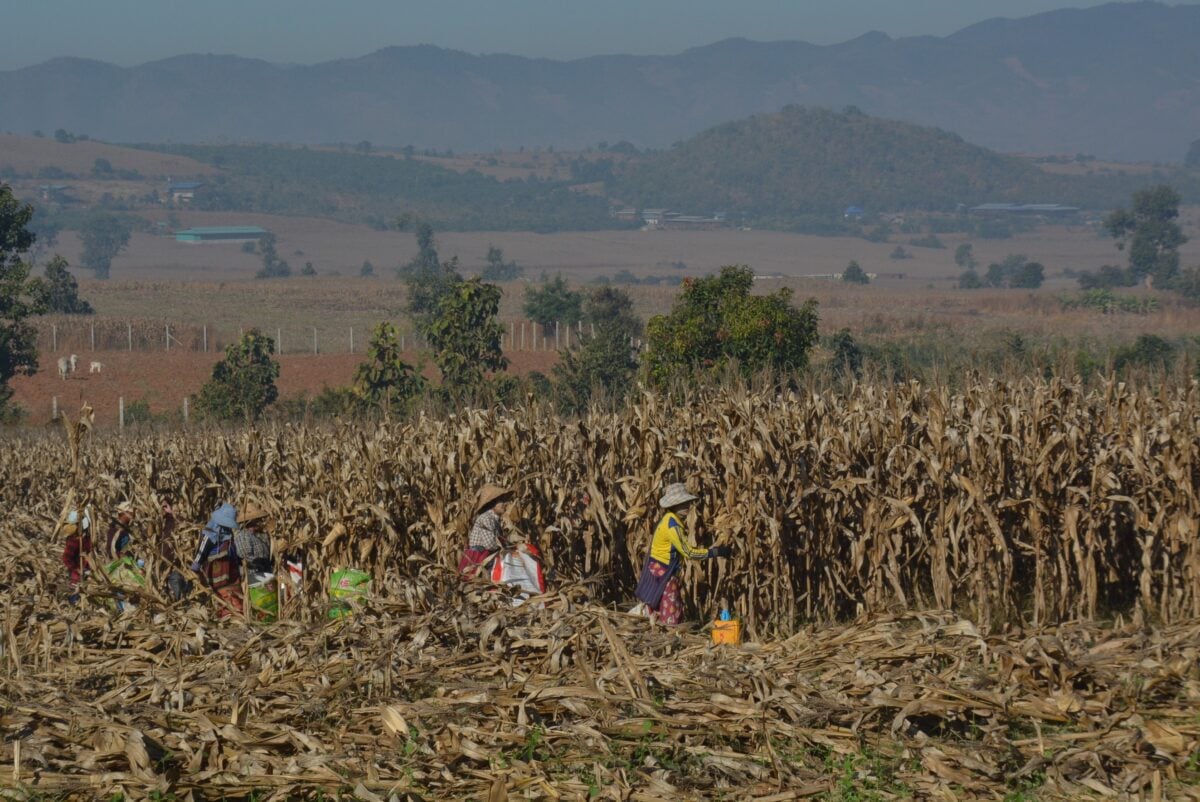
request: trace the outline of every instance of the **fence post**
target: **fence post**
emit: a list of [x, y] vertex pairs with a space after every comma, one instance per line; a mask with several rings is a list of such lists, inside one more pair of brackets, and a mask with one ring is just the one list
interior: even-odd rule
[[125, 412], [124, 401], [123, 397], [119, 397], [119, 429], [123, 431], [125, 424]]
[[207, 328], [206, 323], [203, 327], [203, 345], [204, 353], [208, 353], [208, 347]]
[[354, 340], [353, 327], [351, 326], [349, 330], [349, 335], [350, 339], [349, 340], [350, 348], [349, 346], [350, 353], [354, 353]]
[[313, 327], [313, 353], [315, 356], [318, 352], [317, 341], [317, 331], [316, 327]]
[[526, 340], [525, 333], [526, 326], [525, 325], [525, 321], [522, 321], [521, 332], [520, 350], [525, 350], [525, 344]]
[[52, 324], [52, 351], [57, 353], [57, 328], [56, 324]]
[[560, 321], [555, 321], [555, 351], [560, 350]]
[[131, 353], [132, 350], [132, 326], [131, 322], [127, 322], [127, 327], [128, 349]]
[[400, 339], [401, 349], [402, 354], [405, 350], [405, 335], [402, 333]]
[[277, 327], [276, 351], [276, 355], [280, 355], [282, 351], [282, 346], [281, 327]]
[[510, 327], [509, 344], [511, 350], [515, 350], [515, 321], [510, 321]]
[[93, 321], [90, 327], [90, 339], [91, 351], [94, 352], [95, 350], [95, 326]]
[[590, 323], [590, 334], [592, 339], [595, 339], [595, 330], [594, 323]]
[[165, 350], [169, 352], [170, 348], [170, 329], [169, 324], [165, 326], [166, 335], [165, 344]]
[[52, 396], [52, 420], [57, 420], [59, 415], [58, 410], [57, 396]]
[[186, 427], [189, 420], [189, 409], [188, 398], [186, 395], [183, 399], [183, 421]]

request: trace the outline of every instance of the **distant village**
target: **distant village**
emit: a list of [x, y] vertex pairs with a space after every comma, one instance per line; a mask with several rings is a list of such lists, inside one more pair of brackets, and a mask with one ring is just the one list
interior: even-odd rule
[[718, 212], [709, 217], [685, 214], [663, 208], [641, 209], [626, 207], [615, 212], [615, 217], [624, 222], [641, 222], [645, 230], [711, 230], [725, 228], [728, 224], [725, 213]]

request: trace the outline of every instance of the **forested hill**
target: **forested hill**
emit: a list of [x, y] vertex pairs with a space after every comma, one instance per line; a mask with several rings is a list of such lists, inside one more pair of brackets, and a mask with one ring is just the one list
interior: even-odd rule
[[207, 184], [193, 202], [193, 208], [217, 211], [229, 210], [332, 218], [384, 227], [406, 214], [430, 222], [440, 229], [465, 230], [588, 230], [618, 226], [610, 214], [606, 199], [573, 190], [567, 181], [527, 179], [498, 180], [475, 171], [457, 172], [416, 159], [326, 150], [263, 145], [141, 145], [145, 148], [187, 157], [220, 168], [220, 173], [206, 178]]
[[662, 207], [703, 214], [719, 211], [760, 226], [791, 228], [806, 217], [836, 215], [852, 204], [875, 211], [924, 210], [952, 211], [960, 204], [999, 202], [1054, 203], [1104, 209], [1123, 203], [1132, 189], [1158, 181], [1174, 181], [1189, 198], [1195, 196], [1196, 178], [1170, 169], [1137, 175], [1076, 176], [1046, 174], [1029, 159], [995, 153], [942, 130], [868, 116], [855, 109], [838, 111], [790, 106], [778, 113], [761, 115], [717, 126], [673, 147], [627, 163], [608, 184], [609, 195], [641, 208]]
[[0, 74], [0, 118], [5, 129], [23, 134], [62, 128], [108, 141], [249, 141], [304, 144], [370, 141], [377, 145], [478, 151], [552, 145], [567, 150], [626, 139], [641, 147], [661, 147], [728, 120], [775, 111], [789, 103], [838, 108], [855, 104], [869, 114], [943, 127], [987, 147], [1008, 152], [1080, 153], [1127, 161], [1181, 162], [1200, 128], [1200, 6], [1136, 2], [1051, 12], [1015, 20], [991, 20], [946, 37], [891, 38], [878, 32], [827, 47], [801, 42], [756, 42], [733, 39], [664, 56], [601, 56], [569, 61], [465, 53], [427, 46], [388, 48], [360, 57], [306, 65], [282, 65], [224, 55], [185, 55], [128, 67], [66, 57]]

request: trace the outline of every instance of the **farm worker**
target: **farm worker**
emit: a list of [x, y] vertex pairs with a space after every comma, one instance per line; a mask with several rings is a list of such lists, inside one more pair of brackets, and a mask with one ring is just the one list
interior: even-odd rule
[[474, 519], [468, 538], [468, 543], [458, 566], [460, 573], [467, 575], [472, 574], [492, 554], [500, 550], [506, 543], [501, 524], [502, 515], [507, 511], [508, 502], [512, 495], [511, 489], [487, 483], [480, 491], [474, 509]]
[[643, 568], [635, 592], [636, 597], [649, 608], [660, 623], [670, 626], [678, 625], [683, 617], [678, 580], [675, 576], [683, 559], [701, 559], [730, 556], [728, 546], [718, 546], [702, 549], [691, 546], [686, 538], [680, 517], [695, 498], [681, 482], [667, 486], [658, 504], [665, 511], [654, 531], [650, 551]]
[[237, 514], [234, 505], [224, 503], [213, 513], [203, 531], [199, 547], [190, 569], [199, 574], [206, 585], [238, 612], [242, 610], [242, 597], [239, 582], [238, 562], [234, 540], [234, 534], [237, 527]]
[[132, 545], [133, 537], [131, 526], [134, 512], [132, 505], [127, 501], [118, 505], [115, 518], [111, 521], [106, 534], [106, 544], [107, 554], [110, 559], [120, 559]]
[[269, 540], [265, 534], [265, 529], [269, 521], [268, 513], [256, 504], [248, 504], [237, 514], [238, 528], [234, 535], [234, 550], [248, 576], [251, 584], [264, 581], [273, 574], [274, 567]]
[[78, 511], [73, 510], [68, 513], [67, 521], [62, 528], [66, 538], [61, 559], [67, 570], [73, 592], [68, 598], [73, 605], [79, 601], [78, 586], [88, 572], [87, 565], [93, 550], [93, 546], [90, 531], [90, 522], [86, 515], [81, 519]]
[[176, 601], [186, 598], [190, 594], [191, 584], [177, 567], [177, 556], [173, 539], [177, 524], [170, 501], [165, 499], [161, 504], [162, 522], [162, 527], [159, 539], [159, 557], [169, 570], [165, 582], [166, 590], [169, 597]]

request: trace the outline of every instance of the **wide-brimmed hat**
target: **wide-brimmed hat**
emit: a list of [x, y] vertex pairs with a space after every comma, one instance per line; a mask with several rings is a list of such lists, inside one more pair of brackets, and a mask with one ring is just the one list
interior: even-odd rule
[[474, 511], [477, 515], [496, 503], [511, 496], [513, 491], [508, 488], [496, 485], [487, 484], [480, 490]]
[[666, 487], [662, 496], [659, 501], [660, 507], [667, 509], [682, 504], [696, 500], [696, 496], [688, 492], [683, 483], [673, 483]]
[[237, 521], [239, 526], [243, 526], [266, 518], [270, 514], [256, 504], [250, 503], [245, 506], [237, 515]]
[[134, 509], [131, 503], [127, 501], [124, 501], [117, 505], [116, 510], [116, 514], [125, 514], [134, 515]]
[[75, 535], [79, 529], [76, 523], [67, 523], [62, 525], [61, 531], [63, 535], [69, 537]]

